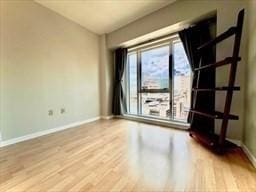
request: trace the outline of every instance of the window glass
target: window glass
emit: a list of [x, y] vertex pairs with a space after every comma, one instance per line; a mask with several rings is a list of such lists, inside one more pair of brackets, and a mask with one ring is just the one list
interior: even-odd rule
[[165, 47], [155, 48], [147, 51], [143, 51], [141, 55], [141, 76], [142, 74], [141, 81], [142, 89], [168, 89], [169, 87], [169, 46], [163, 46]]
[[[128, 114], [147, 116], [162, 119], [167, 119], [185, 122], [187, 122], [187, 118], [190, 106], [192, 74], [184, 48], [180, 40], [178, 38], [170, 40], [169, 44], [159, 44], [158, 47], [153, 47], [145, 49], [145, 47], [129, 53], [126, 71], [126, 78], [127, 92], [126, 94], [128, 110]], [[169, 64], [170, 54], [172, 60], [171, 65]]]
[[163, 118], [170, 118], [170, 94], [168, 93], [143, 93], [141, 94], [142, 102], [142, 115], [147, 116], [153, 116]]
[[128, 91], [129, 95], [128, 100], [128, 109], [130, 114], [137, 114], [137, 78], [137, 54], [135, 53], [128, 55], [128, 80], [129, 78], [128, 85], [129, 89]]
[[191, 92], [191, 80], [192, 74], [191, 76], [191, 71], [187, 57], [183, 46], [181, 42], [176, 42], [174, 43], [173, 44], [173, 56], [174, 56], [173, 60], [174, 64], [173, 69], [173, 91], [174, 89], [173, 98], [173, 119], [183, 121], [187, 121], [187, 118], [190, 106]]

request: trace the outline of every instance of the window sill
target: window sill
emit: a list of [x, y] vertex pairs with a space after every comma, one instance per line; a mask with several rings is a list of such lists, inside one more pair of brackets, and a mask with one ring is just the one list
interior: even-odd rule
[[190, 124], [188, 123], [175, 121], [169, 120], [155, 119], [148, 117], [132, 115], [128, 114], [123, 114], [125, 115], [116, 116], [119, 118], [141, 122], [153, 124], [163, 126], [174, 128], [176, 128], [186, 130], [190, 128]]

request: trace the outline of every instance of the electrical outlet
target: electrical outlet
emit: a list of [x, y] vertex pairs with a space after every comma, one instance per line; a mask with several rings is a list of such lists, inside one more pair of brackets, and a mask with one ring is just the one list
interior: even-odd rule
[[65, 108], [61, 108], [60, 113], [61, 111], [61, 115], [62, 114], [66, 112]]
[[53, 110], [48, 110], [48, 115], [51, 116], [53, 115]]

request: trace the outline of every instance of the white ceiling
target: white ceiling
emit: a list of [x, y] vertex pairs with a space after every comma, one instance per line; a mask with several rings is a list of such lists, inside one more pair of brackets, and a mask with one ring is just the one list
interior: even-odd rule
[[102, 34], [111, 32], [125, 25], [157, 10], [169, 4], [174, 2], [176, 0], [35, 0], [35, 1], [48, 8], [77, 23], [94, 32], [98, 34]]

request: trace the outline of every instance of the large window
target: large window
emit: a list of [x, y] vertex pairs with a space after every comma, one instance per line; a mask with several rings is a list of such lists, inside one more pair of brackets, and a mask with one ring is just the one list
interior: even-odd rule
[[157, 118], [174, 120], [186, 122], [189, 108], [190, 106], [191, 82], [191, 70], [182, 44], [178, 38], [177, 38], [161, 43], [154, 44], [150, 46], [145, 46], [129, 51], [128, 58], [128, 63], [126, 71], [127, 94], [128, 114], [146, 116]]

